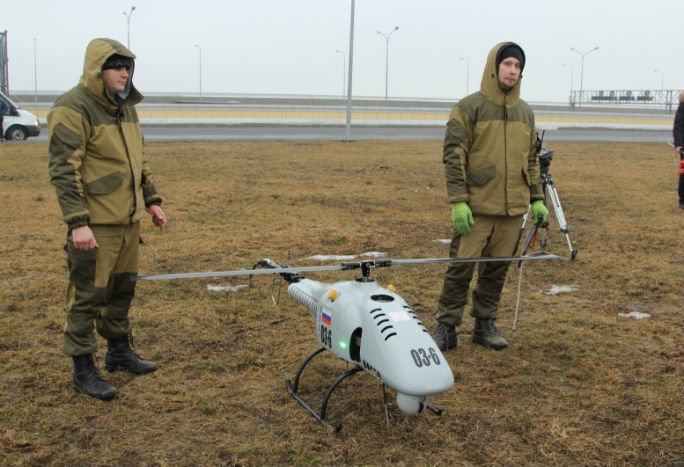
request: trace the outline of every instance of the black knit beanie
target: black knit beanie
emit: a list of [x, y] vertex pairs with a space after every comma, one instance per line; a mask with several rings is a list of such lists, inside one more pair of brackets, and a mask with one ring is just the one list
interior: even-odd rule
[[129, 70], [131, 69], [133, 60], [129, 57], [124, 56], [117, 54], [113, 54], [108, 58], [102, 66], [102, 70], [120, 68], [126, 68]]
[[497, 70], [501, 62], [507, 58], [513, 57], [519, 60], [521, 65], [521, 72], [524, 68], [525, 64], [525, 56], [524, 52], [521, 47], [516, 44], [511, 44], [501, 49], [498, 55], [496, 64]]

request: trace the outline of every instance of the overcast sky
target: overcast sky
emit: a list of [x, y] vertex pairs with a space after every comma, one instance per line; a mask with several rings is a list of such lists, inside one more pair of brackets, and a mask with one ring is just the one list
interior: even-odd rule
[[[33, 92], [36, 75], [38, 91], [64, 91], [76, 84], [81, 74], [85, 47], [93, 37], [111, 37], [127, 43], [127, 15], [133, 5], [137, 7], [130, 17], [130, 47], [138, 57], [134, 81], [143, 94], [165, 92], [199, 93], [200, 48], [203, 94], [226, 93], [341, 95], [343, 90], [343, 52], [348, 60], [351, 0], [107, 0], [33, 0], [1, 1], [0, 30], [8, 31], [9, 81], [11, 92]], [[521, 95], [529, 101], [565, 102], [571, 86], [580, 88], [581, 58], [571, 47], [583, 52], [600, 46], [585, 56], [583, 90], [616, 89], [660, 89], [663, 78], [665, 89], [684, 89], [684, 0], [515, 0], [356, 0], [353, 75], [353, 96], [385, 97], [385, 38], [376, 32], [388, 33], [397, 26], [389, 41], [389, 96], [457, 99], [478, 89], [487, 53], [498, 42], [511, 40], [521, 44], [527, 56]]]

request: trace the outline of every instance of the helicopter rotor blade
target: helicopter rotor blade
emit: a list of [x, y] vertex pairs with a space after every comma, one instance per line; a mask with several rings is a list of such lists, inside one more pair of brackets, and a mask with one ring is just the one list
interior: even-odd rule
[[158, 281], [163, 280], [203, 278], [222, 277], [230, 277], [260, 275], [279, 274], [294, 274], [306, 272], [319, 272], [326, 271], [345, 270], [343, 263], [338, 265], [329, 265], [291, 268], [287, 267], [260, 269], [246, 269], [223, 271], [195, 272], [187, 273], [178, 273], [138, 276], [136, 280]]
[[[531, 261], [540, 260], [563, 259], [556, 255], [544, 252], [532, 254], [520, 256], [498, 257], [457, 258], [434, 258], [412, 259], [397, 259], [387, 260], [387, 266], [396, 265], [414, 265], [423, 264], [446, 263], [476, 263], [499, 262]], [[376, 266], [386, 266], [380, 261], [376, 261]]]
[[445, 263], [469, 263], [525, 261], [562, 259], [558, 256], [544, 252], [521, 256], [499, 257], [453, 258], [393, 259], [367, 260], [356, 262], [350, 262], [333, 265], [294, 267], [275, 267], [260, 269], [246, 269], [222, 271], [179, 273], [137, 276], [136, 280], [155, 281], [164, 280], [227, 277], [280, 274], [294, 274], [310, 272], [318, 272], [359, 269], [364, 264], [374, 267], [386, 267], [394, 265], [411, 265]]

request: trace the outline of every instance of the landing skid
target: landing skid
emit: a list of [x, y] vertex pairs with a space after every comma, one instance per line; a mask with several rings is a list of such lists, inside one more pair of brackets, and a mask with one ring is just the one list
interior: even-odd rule
[[433, 406], [426, 402], [425, 404], [425, 408], [435, 415], [440, 416], [441, 416], [444, 411], [444, 408], [439, 406]]
[[[313, 359], [313, 358], [327, 350], [325, 347], [320, 347], [312, 353], [303, 361], [298, 370], [295, 377], [294, 382], [286, 380], [286, 387], [288, 392], [303, 408], [321, 424], [328, 429], [334, 432], [338, 432], [342, 427], [340, 424], [334, 425], [327, 421], [325, 418], [329, 401], [332, 394], [337, 387], [347, 378], [363, 370], [360, 366], [356, 366], [337, 377], [333, 383], [328, 387], [324, 395], [320, 413], [313, 408], [300, 396], [298, 392], [301, 376], [305, 368]], [[436, 415], [441, 415], [444, 411], [443, 407], [433, 406], [426, 401], [424, 401], [424, 408]], [[389, 426], [389, 419], [387, 411], [387, 399], [384, 383], [382, 386], [386, 419]]]
[[333, 383], [328, 388], [325, 393], [320, 413], [316, 412], [298, 393], [299, 383], [304, 368], [312, 361], [314, 357], [327, 350], [325, 347], [320, 347], [306, 358], [299, 368], [293, 383], [289, 380], [286, 381], [286, 386], [289, 394], [311, 415], [320, 423], [328, 429], [334, 432], [338, 432], [341, 428], [341, 425], [334, 425], [327, 421], [325, 417], [329, 400], [333, 392], [342, 381], [363, 369], [357, 366], [337, 377]]

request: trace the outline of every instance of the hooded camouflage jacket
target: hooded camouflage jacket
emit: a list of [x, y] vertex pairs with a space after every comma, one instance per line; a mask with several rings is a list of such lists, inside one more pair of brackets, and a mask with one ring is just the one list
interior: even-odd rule
[[537, 138], [533, 111], [519, 96], [522, 76], [507, 94], [500, 87], [496, 69], [497, 57], [502, 49], [513, 43], [500, 43], [490, 51], [479, 91], [468, 96], [457, 103], [452, 110], [447, 125], [443, 154], [449, 203], [467, 202], [475, 215], [516, 216], [526, 212], [531, 201], [543, 199], [536, 146]]
[[161, 204], [161, 198], [157, 193], [152, 175], [143, 151], [143, 138], [135, 106], [143, 97], [132, 84], [133, 68], [129, 71], [129, 78], [125, 90], [117, 96], [108, 96], [101, 74], [102, 65], [114, 53], [134, 59], [135, 55], [116, 40], [104, 39], [95, 39], [87, 46], [83, 72], [78, 85], [58, 98], [48, 115], [49, 149], [49, 171], [51, 183], [55, 186], [63, 218], [70, 228], [90, 224], [113, 225], [125, 225], [140, 220], [147, 205]]

